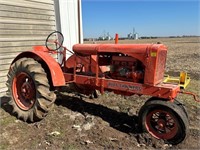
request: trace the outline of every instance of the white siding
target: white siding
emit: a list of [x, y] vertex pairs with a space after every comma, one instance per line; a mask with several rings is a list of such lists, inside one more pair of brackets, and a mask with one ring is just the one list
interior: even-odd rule
[[[57, 5], [57, 9], [59, 14], [57, 20], [57, 29], [61, 31], [63, 34], [65, 39], [64, 44], [68, 49], [72, 50], [72, 46], [75, 44], [79, 43], [83, 43], [82, 23], [82, 19], [81, 0], [58, 0], [60, 1], [55, 0], [55, 2]], [[67, 53], [67, 58], [72, 54], [68, 53]]]
[[29, 50], [35, 45], [43, 45], [47, 35], [56, 29], [55, 17], [54, 6], [54, 0], [0, 0], [0, 67], [0, 97], [4, 95], [7, 89], [5, 83], [7, 79], [6, 74], [7, 76], [8, 69], [11, 62], [14, 58], [18, 54], [23, 51]]

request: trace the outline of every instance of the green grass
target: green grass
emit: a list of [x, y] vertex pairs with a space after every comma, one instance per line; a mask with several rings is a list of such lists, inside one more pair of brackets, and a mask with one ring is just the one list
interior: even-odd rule
[[71, 144], [67, 144], [67, 143], [61, 148], [64, 150], [78, 150], [78, 149], [75, 145]]
[[16, 118], [12, 116], [7, 116], [9, 117], [6, 117], [2, 119], [0, 119], [0, 124], [1, 128], [15, 122]]
[[8, 148], [8, 143], [5, 143], [1, 142], [0, 149], [1, 150], [7, 150]]

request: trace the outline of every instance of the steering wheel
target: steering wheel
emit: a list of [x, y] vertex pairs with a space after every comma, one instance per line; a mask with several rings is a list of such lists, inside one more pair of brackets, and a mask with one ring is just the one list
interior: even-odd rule
[[45, 43], [46, 48], [49, 50], [58, 50], [61, 46], [62, 48], [63, 40], [64, 42], [64, 37], [62, 33], [58, 31], [55, 31], [51, 33], [47, 36]]

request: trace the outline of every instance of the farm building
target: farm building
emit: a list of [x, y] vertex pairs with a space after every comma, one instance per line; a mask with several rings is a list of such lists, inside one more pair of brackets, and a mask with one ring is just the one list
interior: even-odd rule
[[[64, 45], [71, 49], [73, 44], [80, 43], [83, 41], [82, 32], [81, 2], [81, 0], [72, 0], [68, 1], [64, 0], [14, 0], [10, 1], [6, 0], [0, 0], [0, 67], [0, 97], [5, 95], [7, 89], [6, 85], [7, 75], [10, 64], [17, 54], [23, 51], [31, 50], [33, 45], [44, 45], [46, 37], [53, 31], [58, 30], [62, 32], [65, 38]], [[52, 56], [59, 61], [59, 56]]]

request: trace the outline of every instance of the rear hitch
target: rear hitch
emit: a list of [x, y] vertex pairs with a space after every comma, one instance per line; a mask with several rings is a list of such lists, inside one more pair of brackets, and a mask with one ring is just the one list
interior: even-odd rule
[[198, 102], [200, 102], [200, 100], [198, 96], [194, 93], [185, 91], [179, 91], [179, 93], [183, 94], [192, 95], [193, 96], [195, 101]]

